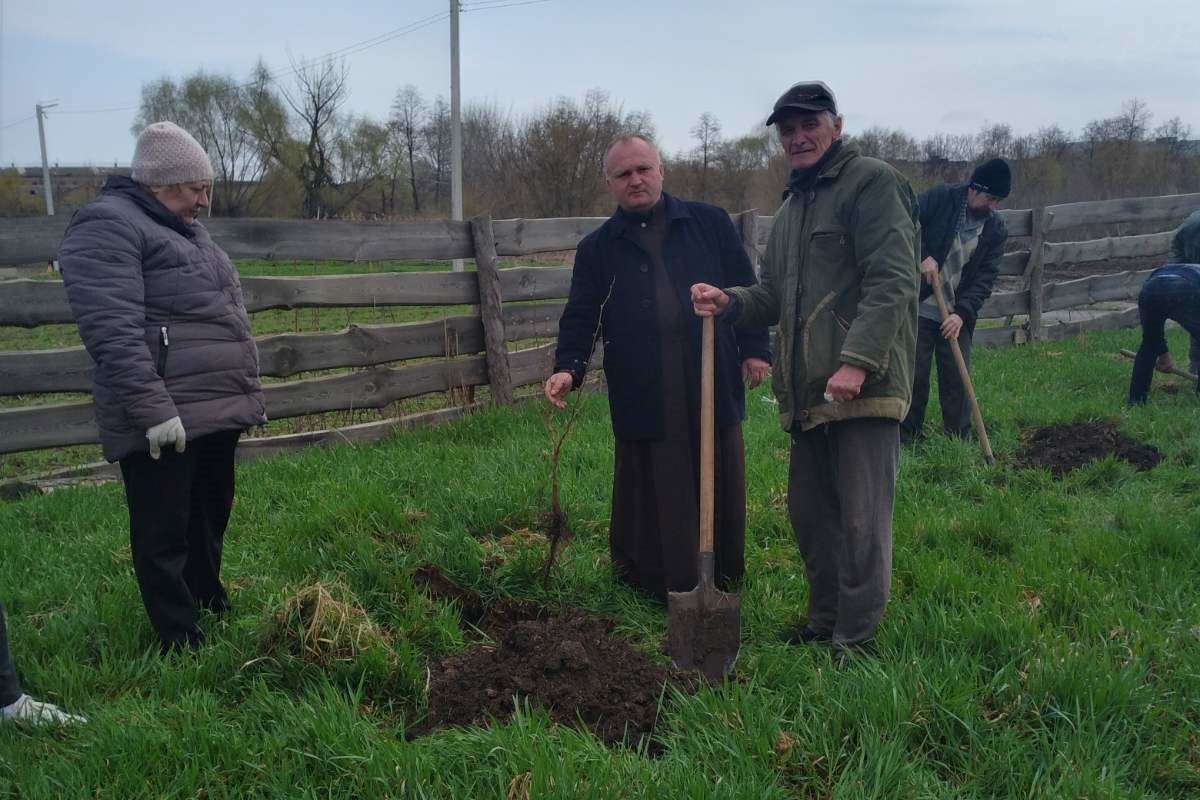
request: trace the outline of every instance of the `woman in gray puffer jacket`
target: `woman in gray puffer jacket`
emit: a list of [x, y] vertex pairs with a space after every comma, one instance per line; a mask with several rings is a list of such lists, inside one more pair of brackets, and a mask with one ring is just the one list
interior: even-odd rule
[[266, 421], [256, 349], [235, 268], [195, 218], [209, 203], [213, 171], [206, 152], [186, 131], [166, 121], [147, 126], [137, 140], [131, 178], [109, 177], [99, 198], [75, 214], [58, 253], [69, 301], [85, 345], [94, 362], [93, 395], [105, 458], [120, 462], [129, 510], [133, 562], [144, 604], [165, 650], [200, 644], [199, 609], [223, 612], [229, 604], [219, 576], [223, 539], [234, 497], [234, 453], [241, 431]]

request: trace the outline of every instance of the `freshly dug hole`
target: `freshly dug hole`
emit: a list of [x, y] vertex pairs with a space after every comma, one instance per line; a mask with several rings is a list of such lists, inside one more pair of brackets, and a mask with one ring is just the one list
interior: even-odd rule
[[1027, 468], [1047, 468], [1055, 478], [1060, 478], [1068, 472], [1111, 454], [1126, 461], [1139, 470], [1150, 470], [1162, 460], [1162, 456], [1156, 448], [1137, 441], [1119, 432], [1112, 422], [1098, 421], [1060, 424], [1027, 431], [1023, 436], [1024, 448], [1016, 455], [1019, 466]]

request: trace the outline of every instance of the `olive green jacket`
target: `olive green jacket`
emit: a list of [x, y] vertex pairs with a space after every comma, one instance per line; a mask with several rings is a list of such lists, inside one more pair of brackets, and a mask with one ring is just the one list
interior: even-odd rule
[[[782, 428], [808, 430], [825, 422], [866, 417], [902, 420], [907, 412], [912, 392], [919, 280], [919, 221], [916, 197], [907, 180], [884, 161], [859, 155], [855, 149], [846, 145], [823, 169], [812, 191], [787, 197], [774, 218], [758, 286], [728, 288], [735, 301], [736, 325], [778, 325], [773, 380]], [[868, 374], [857, 399], [832, 404], [824, 400], [826, 382], [843, 362], [864, 368]]]

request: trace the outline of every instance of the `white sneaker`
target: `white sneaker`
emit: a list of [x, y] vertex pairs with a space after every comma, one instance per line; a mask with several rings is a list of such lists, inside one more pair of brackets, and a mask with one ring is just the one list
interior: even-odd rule
[[8, 721], [36, 726], [82, 724], [87, 722], [85, 717], [68, 713], [63, 711], [53, 704], [35, 700], [27, 694], [23, 694], [13, 703], [0, 709], [0, 721]]

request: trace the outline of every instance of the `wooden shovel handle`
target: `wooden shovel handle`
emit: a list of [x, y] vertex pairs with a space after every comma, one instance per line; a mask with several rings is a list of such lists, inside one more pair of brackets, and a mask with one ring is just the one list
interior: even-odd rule
[[[951, 339], [949, 344], [971, 406], [973, 422], [985, 461], [989, 465], [995, 464], [995, 460], [971, 379], [957, 339]], [[932, 280], [933, 293], [943, 322], [948, 318], [949, 312], [943, 294], [941, 286], [941, 277], [938, 273]]]
[[714, 382], [714, 317], [703, 317], [702, 328], [701, 402], [700, 483], [700, 537], [699, 548], [701, 553], [713, 552], [714, 530]]

